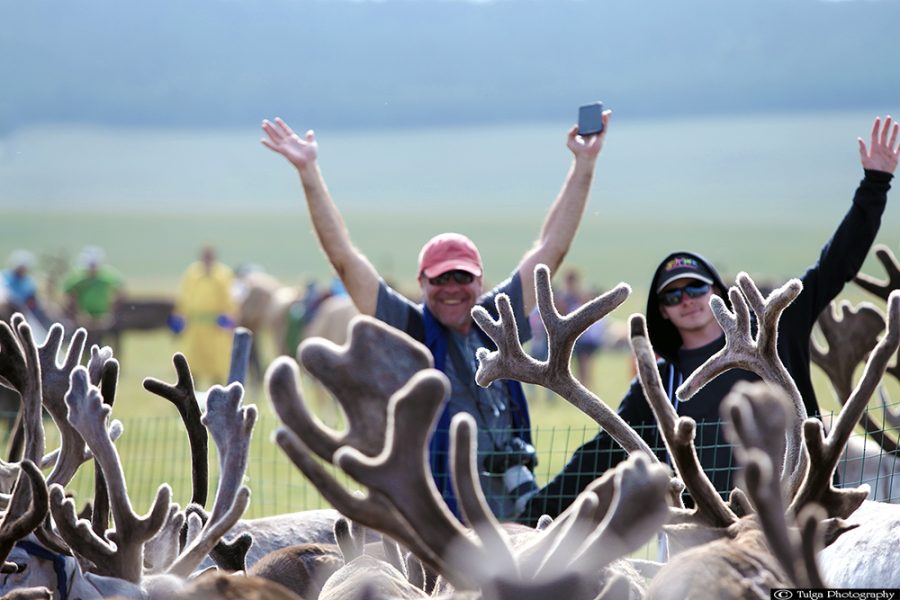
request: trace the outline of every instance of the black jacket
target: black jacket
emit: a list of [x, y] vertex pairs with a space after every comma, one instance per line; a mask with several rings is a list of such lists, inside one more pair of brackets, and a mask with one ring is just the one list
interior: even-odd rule
[[[778, 345], [779, 355], [796, 383], [809, 415], [820, 415], [811, 379], [809, 346], [811, 330], [821, 312], [859, 271], [878, 232], [892, 175], [887, 173], [867, 170], [855, 194], [852, 205], [833, 235], [823, 248], [817, 261], [802, 275], [803, 291], [784, 312], [779, 323]], [[698, 422], [696, 442], [702, 466], [719, 492], [725, 495], [732, 489], [732, 453], [720, 427], [719, 406], [733, 384], [740, 380], [758, 380], [757, 375], [741, 370], [732, 370], [721, 375], [701, 390], [689, 401], [680, 403], [674, 400], [674, 391], [683, 379], [724, 345], [724, 336], [706, 347], [688, 351], [680, 350], [682, 340], [673, 325], [660, 316], [656, 295], [656, 282], [662, 267], [671, 256], [662, 261], [653, 278], [647, 305], [647, 318], [650, 341], [660, 358], [658, 365], [663, 384], [675, 402], [678, 415], [693, 417]], [[615, 466], [627, 456], [605, 431], [601, 432], [577, 450], [561, 473], [530, 500], [520, 519], [534, 525], [542, 514], [559, 515], [587, 485], [606, 470]], [[653, 414], [635, 378], [619, 407], [618, 414], [637, 430], [664, 462], [666, 457]], [[726, 289], [718, 273], [702, 256], [692, 255], [708, 267], [722, 293]]]

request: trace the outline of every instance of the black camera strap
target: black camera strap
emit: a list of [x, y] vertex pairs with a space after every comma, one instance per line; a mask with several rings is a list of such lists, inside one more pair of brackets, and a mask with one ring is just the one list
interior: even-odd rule
[[[495, 418], [508, 409], [508, 401], [497, 402], [493, 394], [489, 393], [488, 388], [480, 387], [475, 380], [474, 374], [477, 370], [477, 359], [472, 351], [472, 368], [468, 367], [468, 362], [463, 355], [458, 343], [459, 337], [454, 335], [454, 339], [450, 340], [448, 352], [458, 379], [465, 382], [470, 395], [474, 399], [476, 407], [483, 423], [491, 424], [490, 416], [484, 411], [489, 410]], [[503, 450], [503, 445], [499, 444], [493, 427], [487, 427], [485, 432], [490, 439], [495, 451], [499, 452]], [[469, 334], [463, 337], [467, 352], [469, 348]], [[491, 388], [497, 383], [493, 381]]]

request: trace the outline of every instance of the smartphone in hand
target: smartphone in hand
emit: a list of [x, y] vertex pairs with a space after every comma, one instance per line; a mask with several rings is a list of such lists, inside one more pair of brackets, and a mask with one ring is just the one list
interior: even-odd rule
[[584, 136], [597, 134], [603, 132], [603, 125], [602, 116], [604, 108], [603, 103], [599, 101], [579, 107], [578, 122], [578, 134]]

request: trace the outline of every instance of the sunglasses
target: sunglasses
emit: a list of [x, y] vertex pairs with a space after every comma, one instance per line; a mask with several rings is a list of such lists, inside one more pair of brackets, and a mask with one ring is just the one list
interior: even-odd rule
[[475, 276], [468, 272], [461, 270], [453, 270], [441, 274], [432, 278], [428, 278], [429, 283], [434, 286], [441, 286], [446, 284], [452, 280], [454, 282], [461, 285], [469, 284], [474, 280]]
[[684, 295], [690, 298], [699, 298], [708, 294], [711, 290], [711, 285], [706, 283], [698, 283], [662, 292], [657, 296], [662, 305], [671, 307], [676, 306], [681, 303]]

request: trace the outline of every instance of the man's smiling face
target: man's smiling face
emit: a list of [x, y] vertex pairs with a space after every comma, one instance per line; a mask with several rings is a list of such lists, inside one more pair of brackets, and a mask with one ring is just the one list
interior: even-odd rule
[[[483, 277], [457, 270], [448, 273], [465, 275], [451, 276], [444, 274], [437, 277], [429, 278], [423, 274], [419, 276], [419, 281], [425, 303], [429, 310], [441, 324], [452, 330], [467, 334], [472, 324], [471, 311], [482, 293], [483, 285]], [[470, 279], [466, 284], [465, 279]]]

